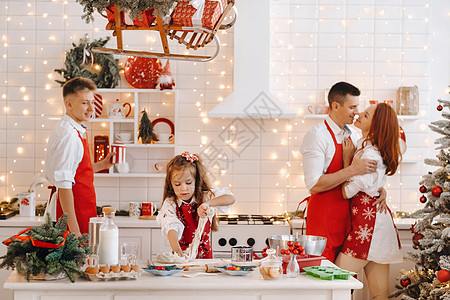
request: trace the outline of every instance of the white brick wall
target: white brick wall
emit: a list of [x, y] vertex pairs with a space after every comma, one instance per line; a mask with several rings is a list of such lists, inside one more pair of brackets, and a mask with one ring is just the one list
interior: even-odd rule
[[[299, 200], [308, 195], [303, 182], [301, 159], [298, 151], [303, 134], [319, 120], [304, 119], [306, 107], [324, 100], [324, 90], [337, 81], [344, 80], [351, 82], [362, 89], [361, 106], [364, 107], [369, 99], [395, 99], [395, 91], [401, 85], [418, 85], [421, 91], [420, 106], [423, 117], [419, 120], [406, 120], [401, 122], [408, 139], [408, 157], [418, 159], [428, 156], [433, 139], [429, 137], [426, 128], [435, 106], [435, 95], [441, 95], [446, 83], [437, 86], [439, 93], [432, 93], [430, 82], [433, 72], [431, 49], [429, 42], [432, 22], [437, 22], [436, 28], [445, 23], [438, 14], [431, 14], [432, 4], [430, 0], [391, 0], [387, 1], [375, 0], [271, 0], [271, 91], [300, 113], [298, 120], [272, 120], [257, 124], [244, 121], [256, 134], [255, 140], [241, 152], [237, 153], [223, 143], [223, 132], [232, 121], [211, 119], [204, 123], [200, 115], [212, 108], [232, 91], [233, 55], [233, 29], [219, 33], [223, 46], [218, 58], [209, 63], [170, 62], [179, 92], [179, 125], [178, 149], [202, 152], [202, 137], [206, 137], [206, 146], [213, 146], [229, 160], [219, 161], [224, 173], [215, 175], [216, 184], [231, 187], [239, 202], [231, 209], [235, 212], [272, 214], [295, 210]], [[42, 172], [47, 137], [63, 112], [60, 86], [53, 80], [59, 76], [52, 69], [63, 67], [64, 53], [86, 33], [95, 38], [110, 36], [111, 32], [104, 31], [106, 21], [99, 15], [93, 24], [86, 24], [81, 19], [82, 7], [73, 0], [0, 1], [0, 200], [26, 190], [34, 175]], [[111, 204], [125, 210], [130, 200], [161, 202], [163, 179], [96, 178], [95, 183], [99, 204]], [[402, 164], [398, 174], [388, 180], [389, 201], [394, 210], [411, 210], [417, 208], [417, 182], [426, 169], [421, 163]], [[161, 48], [158, 35], [150, 32], [125, 32], [125, 47], [129, 49], [150, 49], [157, 50]], [[38, 189], [38, 199], [42, 202], [48, 198], [48, 190], [43, 187]], [[448, 8], [444, 0], [438, 0], [436, 6]], [[444, 55], [448, 67], [448, 51], [441, 50]], [[111, 38], [108, 46], [115, 47], [115, 38]], [[129, 87], [123, 78], [120, 87]], [[206, 160], [208, 166], [214, 162]]]

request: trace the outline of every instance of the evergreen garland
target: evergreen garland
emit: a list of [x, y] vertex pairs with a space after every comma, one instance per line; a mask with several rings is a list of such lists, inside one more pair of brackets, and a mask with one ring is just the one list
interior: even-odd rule
[[83, 10], [85, 14], [81, 17], [88, 23], [94, 20], [93, 14], [96, 10], [100, 13], [104, 14], [107, 7], [112, 4], [118, 4], [120, 8], [120, 11], [125, 10], [130, 13], [131, 19], [134, 19], [141, 14], [140, 13], [148, 8], [155, 8], [155, 11], [162, 17], [167, 15], [179, 0], [138, 0], [140, 1], [132, 0], [75, 0], [79, 3], [85, 8]]
[[[0, 268], [12, 269], [16, 268], [19, 273], [24, 274], [28, 282], [31, 275], [36, 276], [41, 273], [48, 274], [54, 276], [64, 273], [67, 275], [71, 282], [75, 282], [75, 275], [82, 275], [80, 267], [84, 262], [87, 255], [91, 253], [91, 250], [87, 243], [88, 235], [84, 234], [77, 239], [73, 233], [68, 233], [65, 244], [58, 248], [46, 248], [36, 247], [32, 245], [31, 239], [23, 241], [13, 238], [8, 246], [6, 255], [0, 257], [3, 261], [0, 264]], [[54, 226], [49, 214], [47, 214], [45, 223], [39, 226], [33, 228], [24, 234], [31, 237], [35, 240], [57, 244], [61, 243], [64, 240], [63, 235], [67, 228], [67, 214], [64, 214]]]
[[152, 139], [155, 141], [158, 141], [158, 139], [154, 131], [153, 132], [153, 127], [147, 113], [144, 108], [142, 112], [142, 116], [139, 127], [139, 133], [138, 138], [141, 138], [142, 144], [147, 144], [151, 143]]
[[[65, 68], [59, 69], [55, 69], [54, 71], [62, 75], [66, 81], [54, 80], [62, 85], [70, 79], [77, 77], [83, 77], [91, 79], [96, 84], [98, 88], [113, 88], [118, 85], [118, 82], [120, 78], [118, 60], [114, 58], [112, 54], [95, 53], [91, 51], [92, 47], [103, 47], [108, 42], [110, 38], [102, 39], [97, 39], [90, 43], [87, 36], [80, 40], [78, 45], [72, 43], [74, 48], [67, 52], [66, 53]], [[95, 63], [101, 66], [100, 72], [96, 73], [90, 70], [92, 58]], [[85, 50], [89, 51], [91, 57], [85, 57], [85, 63], [82, 65], [85, 54]]]

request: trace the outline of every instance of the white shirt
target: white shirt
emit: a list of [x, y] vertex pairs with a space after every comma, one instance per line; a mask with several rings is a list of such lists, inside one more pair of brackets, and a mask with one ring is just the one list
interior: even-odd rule
[[75, 182], [74, 178], [78, 167], [82, 159], [84, 152], [83, 144], [77, 132], [79, 132], [83, 138], [86, 131], [86, 129], [67, 115], [64, 115], [62, 119], [53, 130], [49, 139], [47, 148], [45, 174], [49, 181], [58, 188], [70, 189]]
[[[163, 203], [156, 220], [161, 227], [161, 232], [163, 237], [167, 239], [168, 237], [168, 233], [170, 230], [174, 230], [177, 232], [178, 240], [181, 239], [184, 230], [184, 226], [182, 222], [178, 218], [176, 212], [176, 205], [181, 206], [184, 201], [177, 199], [177, 204], [170, 199], [166, 199]], [[223, 195], [234, 195], [226, 188], [211, 188], [209, 195], [205, 196], [213, 199]], [[226, 206], [215, 206], [211, 208], [217, 209], [221, 213], [225, 213], [232, 205]], [[195, 200], [194, 196], [189, 203], [190, 204], [196, 201]], [[211, 222], [215, 214], [210, 217]]]
[[[363, 191], [370, 196], [373, 197], [379, 196], [378, 190], [385, 185], [387, 177], [386, 173], [386, 167], [383, 162], [383, 160], [378, 150], [375, 146], [371, 145], [370, 142], [366, 142], [366, 146], [361, 150], [363, 153], [361, 157], [362, 159], [366, 159], [375, 160], [377, 163], [377, 168], [376, 172], [371, 173], [362, 175], [358, 175], [354, 176], [349, 179], [349, 183], [345, 187], [345, 191], [348, 198], [350, 198], [357, 194], [359, 191]], [[357, 149], [362, 149], [362, 143], [364, 139], [363, 138], [358, 141], [358, 145]]]
[[[304, 178], [307, 189], [310, 189], [315, 186], [321, 176], [325, 174], [335, 154], [335, 147], [333, 139], [324, 122], [319, 122], [316, 126], [307, 132], [303, 140], [300, 150], [303, 156], [303, 162]], [[335, 136], [337, 144], [341, 144], [344, 139], [350, 136], [355, 146], [360, 137], [360, 136], [354, 129], [353, 131], [346, 125], [342, 130], [328, 115], [325, 119], [330, 127]]]

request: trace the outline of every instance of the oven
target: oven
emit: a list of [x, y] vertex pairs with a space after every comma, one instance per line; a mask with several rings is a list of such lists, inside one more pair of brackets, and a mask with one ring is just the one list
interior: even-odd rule
[[286, 220], [281, 216], [246, 215], [237, 215], [233, 216], [219, 215], [219, 231], [211, 233], [211, 240], [213, 253], [215, 258], [231, 258], [231, 246], [251, 246], [254, 252], [260, 255], [262, 250], [268, 245], [268, 238], [273, 235], [283, 235], [290, 234], [291, 231], [290, 226]]

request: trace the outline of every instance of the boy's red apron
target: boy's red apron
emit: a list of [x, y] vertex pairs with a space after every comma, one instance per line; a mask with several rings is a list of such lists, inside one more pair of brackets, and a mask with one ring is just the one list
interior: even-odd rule
[[[179, 241], [180, 246], [183, 251], [187, 249], [191, 243], [194, 237], [196, 230], [198, 226], [198, 219], [197, 210], [198, 206], [195, 202], [191, 204], [182, 203], [180, 207], [177, 206], [177, 216], [179, 220], [183, 223], [185, 227], [181, 238]], [[208, 220], [203, 231], [198, 249], [197, 259], [212, 259], [213, 257], [212, 249], [210, 241], [211, 222]]]
[[[75, 214], [76, 214], [79, 227], [81, 233], [89, 233], [89, 222], [91, 217], [97, 217], [96, 200], [96, 196], [93, 182], [94, 178], [93, 168], [90, 156], [90, 153], [87, 140], [82, 138], [78, 130], [77, 132], [83, 144], [84, 151], [82, 159], [77, 169], [74, 179], [75, 183], [72, 187], [72, 189], [74, 200]], [[57, 208], [57, 218], [61, 217], [63, 214], [58, 195]]]
[[[306, 226], [306, 234], [327, 237], [327, 242], [326, 247], [322, 255], [332, 262], [334, 262], [336, 256], [340, 251], [343, 244], [347, 236], [351, 229], [351, 221], [349, 200], [343, 198], [340, 185], [330, 190], [311, 195], [308, 202]], [[333, 158], [325, 174], [331, 174], [343, 169], [342, 144], [337, 143], [334, 133], [325, 120], [325, 124], [333, 140], [336, 150]]]

